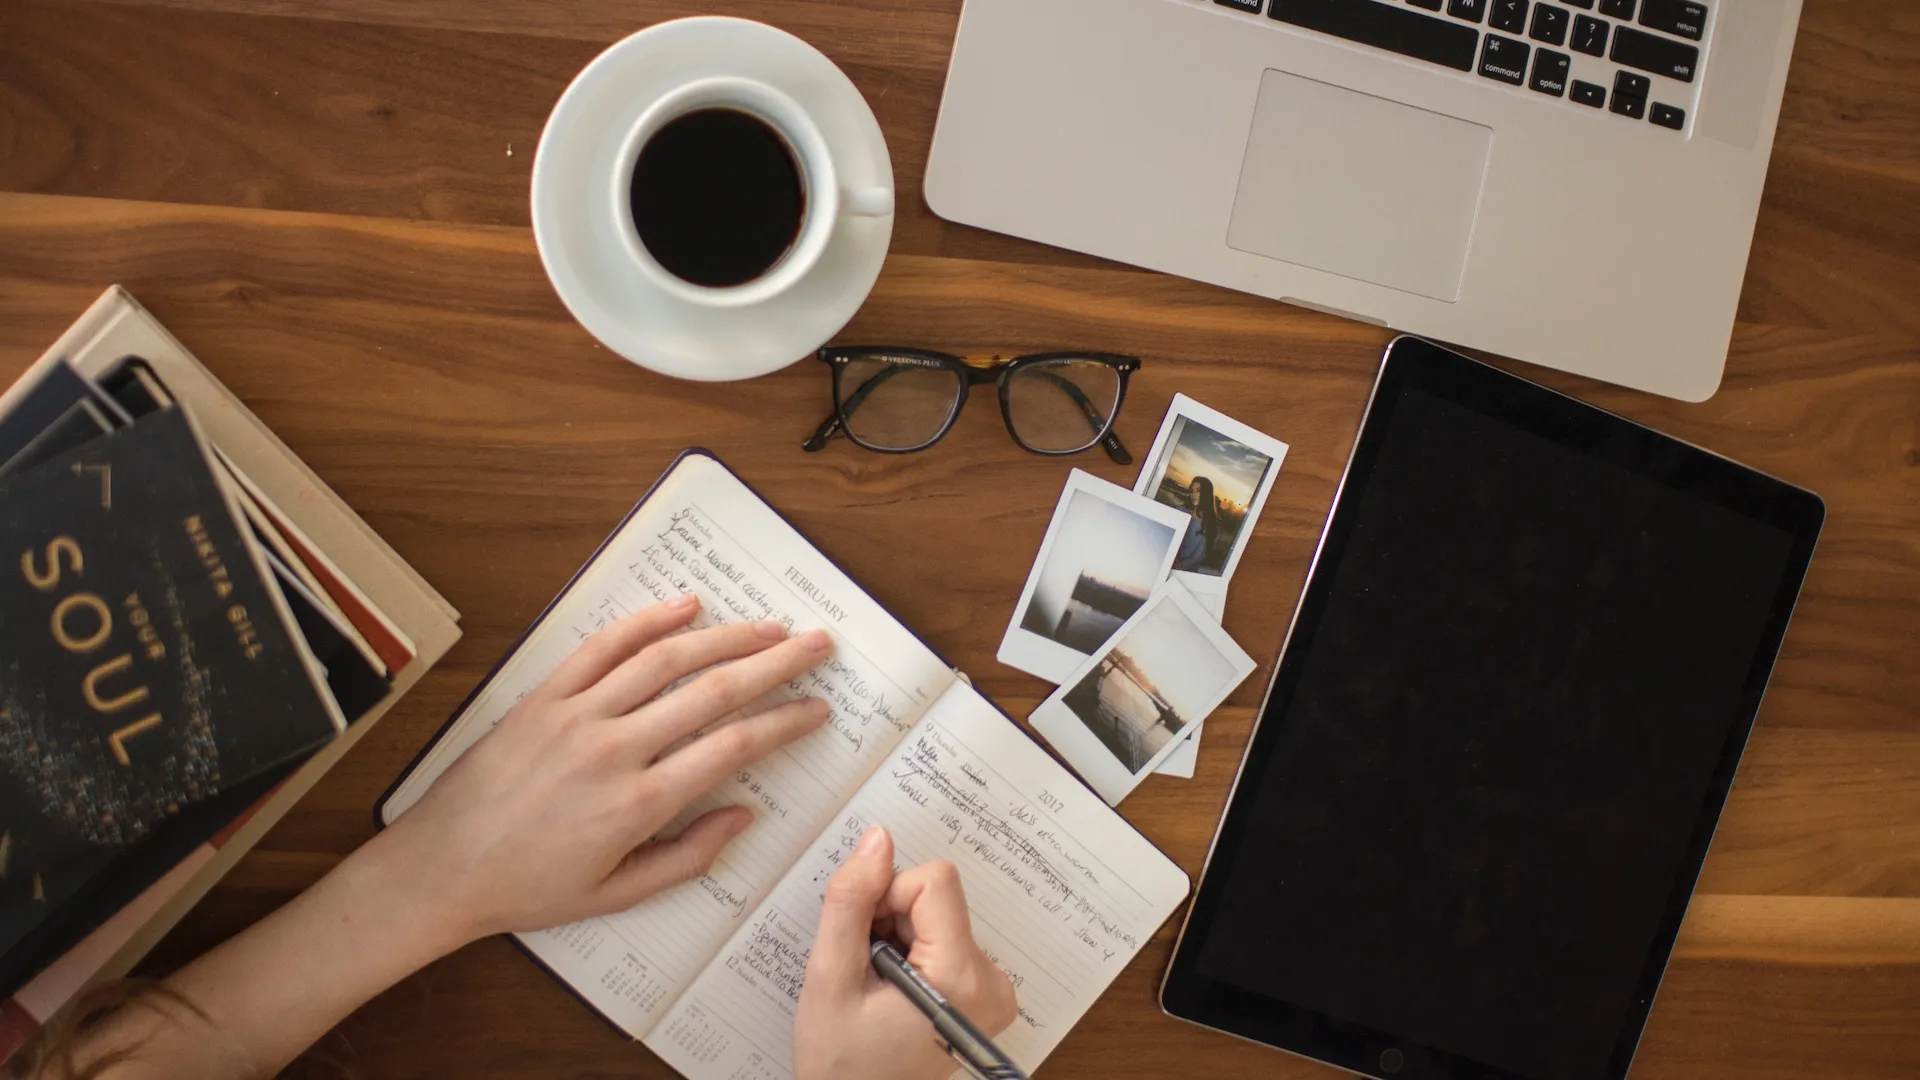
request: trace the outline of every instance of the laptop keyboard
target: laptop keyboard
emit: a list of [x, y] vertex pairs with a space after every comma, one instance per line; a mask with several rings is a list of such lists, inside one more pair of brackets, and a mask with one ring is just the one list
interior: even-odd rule
[[[1264, 13], [1274, 20], [1453, 69], [1675, 131], [1684, 131], [1708, 20], [1708, 6], [1693, 0], [1286, 0], [1214, 0], [1218, 4], [1253, 15]], [[1601, 60], [1603, 67], [1581, 60], [1580, 71], [1592, 76], [1602, 69], [1612, 76], [1601, 83], [1577, 77], [1573, 52]]]

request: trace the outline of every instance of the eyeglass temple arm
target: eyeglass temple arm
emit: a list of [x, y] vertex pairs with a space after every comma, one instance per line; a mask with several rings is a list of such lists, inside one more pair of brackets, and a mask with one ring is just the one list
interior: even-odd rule
[[802, 449], [806, 452], [816, 452], [823, 449], [832, 438], [840, 437], [844, 434], [838, 412], [829, 415], [809, 438], [803, 442]]

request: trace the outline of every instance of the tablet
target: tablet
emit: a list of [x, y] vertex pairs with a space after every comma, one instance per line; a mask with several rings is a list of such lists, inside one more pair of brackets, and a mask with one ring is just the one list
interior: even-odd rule
[[1825, 515], [1815, 495], [1427, 342], [1401, 337], [1390, 346], [1161, 993], [1168, 1013], [1370, 1076], [1490, 1080], [1615, 1080], [1626, 1073], [1736, 769]]

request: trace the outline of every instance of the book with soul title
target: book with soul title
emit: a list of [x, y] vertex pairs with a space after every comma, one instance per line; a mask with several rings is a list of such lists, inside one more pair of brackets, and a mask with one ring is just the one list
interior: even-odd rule
[[257, 550], [243, 533], [205, 448], [183, 410], [167, 409], [0, 481], [0, 707], [0, 779], [12, 811], [0, 836], [0, 931], [34, 925], [47, 905], [44, 882], [77, 867], [87, 871], [179, 809], [308, 753], [345, 728], [343, 718]]
[[[0, 1060], [91, 983], [125, 973], [458, 638], [457, 614], [124, 290], [112, 287], [0, 399], [0, 576], [0, 664], [6, 667], [8, 701], [43, 700], [47, 711], [7, 708], [0, 810], [12, 827], [0, 834], [0, 990]], [[61, 471], [119, 499], [112, 507], [88, 505]], [[94, 597], [115, 619], [106, 637], [87, 619], [99, 610]], [[15, 622], [31, 633], [37, 618], [40, 638], [16, 646]], [[64, 787], [58, 768], [83, 776], [84, 787]], [[214, 599], [211, 623], [191, 601]], [[179, 559], [183, 534], [196, 562]]]

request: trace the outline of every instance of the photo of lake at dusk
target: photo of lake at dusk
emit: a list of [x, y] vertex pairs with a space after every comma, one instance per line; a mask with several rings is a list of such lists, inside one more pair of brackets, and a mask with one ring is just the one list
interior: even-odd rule
[[1130, 772], [1137, 773], [1190, 724], [1201, 721], [1211, 702], [1241, 677], [1232, 662], [1223, 656], [1184, 610], [1163, 598], [1063, 696], [1063, 703]]
[[1094, 653], [1143, 604], [1157, 582], [1176, 531], [1167, 524], [1147, 518], [1086, 492], [1076, 492], [1069, 501], [1064, 518], [1045, 556], [1031, 599], [1020, 621], [1020, 627], [1082, 653]]

